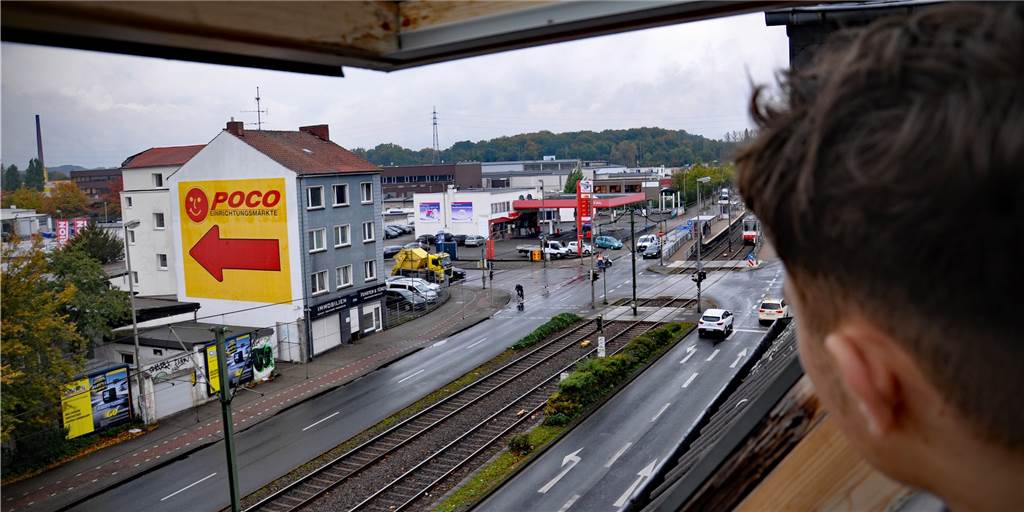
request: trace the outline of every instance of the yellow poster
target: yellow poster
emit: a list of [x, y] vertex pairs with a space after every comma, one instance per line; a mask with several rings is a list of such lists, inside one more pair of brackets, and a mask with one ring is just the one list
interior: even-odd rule
[[273, 303], [286, 302], [292, 299], [288, 254], [286, 190], [284, 178], [180, 182], [178, 186], [183, 269], [187, 296], [218, 299]]
[[67, 439], [69, 439], [94, 432], [94, 422], [92, 408], [90, 382], [88, 378], [83, 378], [64, 385], [62, 391], [61, 403], [64, 428], [68, 429]]
[[219, 367], [218, 363], [216, 345], [211, 345], [206, 347], [207, 369], [207, 376], [209, 391], [211, 395], [220, 391], [219, 382]]

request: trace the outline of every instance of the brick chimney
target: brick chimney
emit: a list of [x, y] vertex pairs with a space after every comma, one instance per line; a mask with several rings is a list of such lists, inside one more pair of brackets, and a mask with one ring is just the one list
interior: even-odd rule
[[227, 122], [226, 126], [226, 130], [233, 135], [240, 137], [244, 137], [244, 126], [243, 122], [239, 121], [232, 121]]
[[304, 126], [299, 128], [299, 131], [311, 134], [325, 141], [329, 141], [329, 129], [327, 124], [321, 124], [319, 125]]

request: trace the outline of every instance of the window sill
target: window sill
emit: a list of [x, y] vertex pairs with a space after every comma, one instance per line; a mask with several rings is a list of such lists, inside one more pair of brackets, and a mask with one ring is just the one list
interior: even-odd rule
[[373, 278], [367, 278], [363, 281], [366, 282], [376, 281], [378, 279], [375, 277], [371, 277]]
[[364, 239], [363, 242], [364, 244], [369, 243], [374, 243], [375, 241], [375, 239]]
[[313, 207], [307, 207], [306, 210], [309, 211], [317, 210], [321, 210], [325, 208], [324, 206], [317, 206]]
[[326, 252], [326, 249], [324, 248], [320, 248], [322, 249], [314, 249], [309, 251], [309, 254], [313, 254], [322, 252]]
[[153, 227], [154, 231], [163, 231], [167, 229], [164, 227]]
[[344, 243], [346, 244], [336, 245], [333, 247], [336, 249], [344, 248], [347, 247], [351, 247], [351, 243]]
[[311, 293], [311, 297], [327, 294], [328, 292], [328, 290], [322, 290], [324, 291], [319, 291]]
[[350, 206], [350, 203], [342, 203], [338, 204], [333, 204], [332, 207], [346, 207]]
[[361, 204], [366, 205], [371, 205], [375, 202], [372, 200], [367, 201], [363, 200], [365, 201], [361, 201]]
[[168, 268], [166, 267], [161, 267], [163, 268], [158, 268], [158, 271], [168, 271]]
[[338, 286], [336, 289], [339, 290], [352, 287], [352, 283], [348, 283], [348, 284]]

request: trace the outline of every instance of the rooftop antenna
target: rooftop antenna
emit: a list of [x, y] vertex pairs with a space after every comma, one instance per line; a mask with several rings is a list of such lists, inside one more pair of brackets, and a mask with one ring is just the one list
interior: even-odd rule
[[[260, 95], [259, 88], [257, 85], [256, 91], [257, 91], [255, 99], [256, 103], [256, 110], [252, 111], [245, 110], [241, 112], [248, 113], [257, 113], [257, 130], [262, 130], [262, 114], [266, 114], [269, 115], [269, 109], [261, 110], [260, 105], [261, 98]], [[253, 123], [249, 123], [250, 125]]]
[[432, 118], [433, 122], [433, 159], [432, 164], [438, 164], [439, 148], [439, 144], [437, 126], [437, 118], [436, 105], [433, 109], [433, 114]]

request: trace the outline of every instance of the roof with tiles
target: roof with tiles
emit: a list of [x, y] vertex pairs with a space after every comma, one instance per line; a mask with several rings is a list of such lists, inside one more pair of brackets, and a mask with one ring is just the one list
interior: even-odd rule
[[121, 168], [126, 169], [168, 166], [178, 166], [182, 165], [188, 161], [196, 154], [206, 146], [202, 144], [197, 145], [177, 146], [152, 148], [131, 156], [122, 163]]
[[301, 127], [298, 131], [244, 130], [239, 122], [228, 122], [227, 131], [283, 166], [299, 174], [319, 174], [379, 172], [380, 168], [346, 149], [329, 140], [328, 125], [320, 125]]

